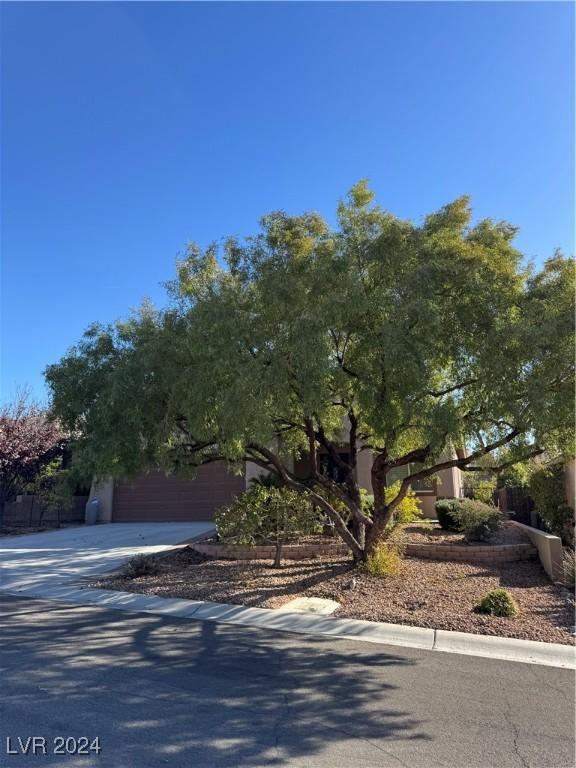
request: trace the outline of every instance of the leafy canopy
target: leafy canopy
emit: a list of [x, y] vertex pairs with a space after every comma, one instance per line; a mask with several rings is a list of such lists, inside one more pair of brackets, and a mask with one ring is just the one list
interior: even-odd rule
[[[400, 497], [412, 481], [447, 466], [472, 467], [479, 457], [506, 446], [512, 462], [544, 449], [557, 453], [573, 451], [573, 321], [574, 273], [569, 260], [556, 253], [537, 274], [526, 267], [513, 243], [515, 227], [488, 219], [472, 224], [469, 200], [463, 196], [417, 224], [397, 218], [377, 206], [365, 181], [361, 181], [337, 207], [337, 226], [331, 229], [317, 212], [292, 217], [281, 211], [264, 216], [259, 233], [242, 241], [232, 237], [221, 246], [189, 247], [169, 288], [171, 302], [162, 312], [147, 304], [125, 321], [106, 327], [95, 325], [61, 361], [46, 370], [55, 411], [69, 429], [80, 433], [77, 455], [88, 470], [102, 476], [134, 474], [155, 463], [170, 471], [193, 472], [194, 465], [221, 457], [237, 467], [245, 458], [280, 473], [289, 472], [294, 453], [329, 451], [349, 439], [351, 456], [342, 468], [347, 479], [338, 491], [361, 520], [354, 471], [358, 450], [370, 450], [374, 460], [375, 518], [391, 513], [382, 489], [390, 469], [416, 461], [420, 467], [401, 484]], [[309, 477], [327, 486], [312, 460]], [[451, 447], [461, 448], [458, 459], [451, 458]]]

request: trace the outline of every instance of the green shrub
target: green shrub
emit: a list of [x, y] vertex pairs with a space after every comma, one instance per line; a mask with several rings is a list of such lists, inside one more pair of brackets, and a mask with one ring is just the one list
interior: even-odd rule
[[435, 506], [435, 510], [438, 521], [442, 529], [449, 531], [458, 531], [458, 524], [453, 515], [459, 508], [461, 503], [459, 499], [441, 499], [436, 502]]
[[399, 572], [408, 541], [406, 536], [401, 527], [397, 525], [393, 525], [388, 528], [384, 537], [378, 543], [374, 551], [362, 566], [364, 570], [372, 575], [383, 577], [395, 575]]
[[373, 553], [367, 559], [363, 566], [365, 571], [374, 576], [385, 577], [396, 575], [400, 572], [402, 558], [400, 553], [395, 545], [388, 541], [382, 541], [376, 547]]
[[548, 531], [553, 534], [561, 537], [566, 544], [571, 545], [574, 540], [574, 512], [571, 507], [566, 504], [565, 477], [565, 470], [563, 464], [556, 464], [542, 467], [532, 473], [529, 483], [530, 494], [534, 501], [536, 511], [539, 515]]
[[573, 508], [566, 503], [561, 503], [555, 508], [551, 508], [547, 510], [546, 517], [543, 518], [546, 530], [554, 535], [559, 536], [565, 545], [569, 546], [573, 546], [574, 542], [574, 526], [575, 518]]
[[518, 607], [511, 594], [505, 589], [500, 588], [489, 591], [477, 606], [477, 612], [486, 613], [494, 616], [505, 617], [515, 617], [519, 612]]
[[497, 477], [497, 488], [505, 488], [522, 487], [527, 485], [529, 481], [532, 466], [529, 462], [524, 462], [511, 465], [500, 472]]
[[217, 511], [214, 519], [219, 536], [225, 543], [246, 545], [265, 544], [273, 544], [276, 549], [274, 565], [280, 566], [282, 545], [298, 535], [317, 533], [321, 531], [321, 522], [320, 515], [306, 495], [287, 488], [258, 484], [236, 497], [232, 504]]
[[477, 481], [473, 489], [474, 499], [486, 504], [492, 503], [494, 492], [496, 488], [496, 479], [484, 479]]
[[[421, 504], [415, 492], [410, 488], [402, 500], [394, 510], [394, 522], [402, 524], [413, 522], [422, 518]], [[385, 489], [385, 500], [387, 504], [391, 502], [399, 492], [401, 483], [398, 481]]]
[[122, 576], [126, 578], [132, 579], [144, 576], [151, 576], [159, 574], [161, 569], [158, 559], [154, 555], [138, 554], [125, 563], [121, 571]]
[[458, 530], [463, 533], [466, 541], [488, 541], [503, 524], [506, 518], [498, 509], [494, 507], [475, 500], [465, 499], [459, 503], [457, 508], [450, 513], [457, 524]]

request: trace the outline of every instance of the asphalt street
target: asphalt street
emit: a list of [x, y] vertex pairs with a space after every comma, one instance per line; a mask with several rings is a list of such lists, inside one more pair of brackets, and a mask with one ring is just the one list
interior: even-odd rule
[[0, 765], [114, 768], [230, 768], [234, 766], [286, 766], [318, 768], [432, 768], [437, 767], [570, 768], [574, 765], [574, 672], [555, 668], [341, 640], [334, 640], [197, 621], [66, 605], [2, 594], [0, 601]]

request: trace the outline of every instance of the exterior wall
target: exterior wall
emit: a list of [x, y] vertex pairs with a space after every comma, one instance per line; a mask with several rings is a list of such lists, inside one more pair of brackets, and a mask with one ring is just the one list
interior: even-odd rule
[[372, 458], [369, 451], [361, 451], [357, 457], [357, 467], [356, 471], [357, 481], [360, 487], [372, 494], [371, 477], [371, 472]]
[[436, 519], [435, 504], [438, 496], [433, 492], [427, 491], [422, 492], [416, 492], [416, 496], [420, 502], [423, 516], [428, 519]]
[[564, 575], [563, 568], [563, 552], [562, 543], [560, 538], [523, 524], [512, 521], [512, 524], [522, 529], [526, 534], [538, 551], [539, 558], [545, 571], [552, 581], [561, 581]]
[[[247, 461], [245, 464], [245, 488], [248, 489], [251, 485], [252, 480], [261, 477], [265, 477], [271, 473], [253, 462]], [[293, 459], [285, 460], [285, 465], [290, 471], [294, 471], [295, 463]]]
[[114, 493], [114, 481], [111, 479], [97, 483], [93, 482], [90, 490], [90, 494], [86, 506], [86, 511], [91, 501], [98, 500], [99, 506], [98, 522], [103, 523], [111, 522], [112, 520]]
[[438, 498], [459, 498], [463, 496], [463, 479], [461, 470], [454, 467], [438, 472]]
[[252, 462], [246, 462], [245, 469], [245, 489], [249, 488], [252, 480], [268, 473], [265, 470], [256, 464]]

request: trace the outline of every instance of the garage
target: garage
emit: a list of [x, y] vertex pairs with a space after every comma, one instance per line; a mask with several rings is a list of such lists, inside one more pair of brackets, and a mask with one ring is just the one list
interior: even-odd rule
[[166, 475], [157, 471], [152, 471], [132, 481], [117, 483], [114, 488], [112, 522], [189, 522], [210, 520], [218, 508], [230, 502], [239, 493], [245, 489], [245, 478], [228, 472], [225, 464], [216, 462], [199, 468], [195, 479], [184, 479]]

